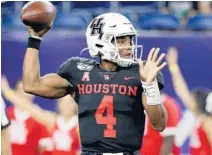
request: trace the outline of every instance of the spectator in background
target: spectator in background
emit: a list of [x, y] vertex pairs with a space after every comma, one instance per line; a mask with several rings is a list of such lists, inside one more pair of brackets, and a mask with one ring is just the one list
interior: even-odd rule
[[[48, 133], [45, 127], [39, 123], [33, 118], [31, 116], [28, 112], [24, 110], [18, 105], [15, 103], [19, 101], [12, 98], [13, 95], [11, 93], [7, 92], [7, 88], [6, 87], [2, 87], [2, 91], [7, 100], [15, 106], [10, 106], [7, 110], [9, 119], [11, 120], [11, 124], [9, 128], [9, 133], [11, 142], [12, 150], [12, 154], [15, 155], [37, 155], [39, 151], [41, 154], [42, 150], [39, 144], [41, 138], [49, 136], [48, 135]], [[18, 98], [23, 99], [22, 102], [26, 102], [25, 101], [29, 102], [33, 104], [33, 102], [34, 96], [26, 93], [23, 90], [23, 85], [22, 81], [18, 81], [15, 88], [14, 93]], [[3, 76], [2, 86], [4, 86], [4, 82], [6, 82], [6, 80]]]
[[173, 14], [179, 18], [180, 19], [182, 24], [185, 24], [188, 18], [192, 17], [193, 16], [198, 13], [205, 14], [209, 15], [210, 14], [212, 13], [212, 2], [208, 1], [166, 1], [164, 7], [161, 8], [161, 11], [167, 13]]
[[11, 147], [8, 131], [8, 126], [10, 125], [10, 121], [8, 117], [7, 116], [6, 112], [6, 108], [4, 100], [3, 100], [1, 96], [1, 150], [2, 148], [1, 153], [1, 155], [12, 155], [11, 152]]
[[68, 95], [58, 100], [58, 106], [59, 116], [57, 113], [41, 109], [40, 107], [32, 103], [32, 101], [25, 98], [19, 96], [15, 91], [11, 90], [6, 78], [2, 76], [2, 91], [3, 93], [7, 98], [9, 100], [16, 106], [25, 111], [29, 113], [33, 119], [42, 124], [47, 128], [50, 134], [51, 138], [52, 139], [43, 139], [42, 144], [42, 146], [45, 146], [46, 150], [50, 152], [51, 149], [52, 155], [79, 155], [80, 153], [80, 140], [79, 136], [78, 117], [78, 109], [77, 105], [71, 96]]
[[141, 154], [144, 155], [168, 155], [172, 153], [174, 155], [180, 155], [180, 148], [175, 145], [175, 141], [174, 140], [176, 127], [180, 119], [181, 112], [180, 111], [180, 107], [179, 107], [177, 102], [170, 96], [164, 93], [163, 92], [161, 96], [163, 103], [163, 104], [166, 109], [168, 116], [167, 125], [166, 129], [162, 132], [155, 131], [152, 127], [149, 121], [148, 117], [147, 116], [146, 122], [145, 129], [142, 146], [141, 150]]
[[[191, 92], [190, 92], [181, 72], [177, 61], [178, 61], [177, 49], [175, 48], [169, 48], [167, 56], [167, 60], [172, 78], [172, 80], [174, 87], [176, 93], [182, 101], [185, 106], [193, 113], [192, 117], [194, 117], [195, 122], [193, 126], [191, 127], [192, 131], [190, 131], [191, 135], [190, 136], [190, 154], [193, 155], [211, 155], [212, 153], [212, 134], [211, 130], [212, 124], [212, 93], [210, 89], [204, 88], [200, 88], [196, 89]], [[192, 125], [192, 122], [187, 122], [186, 126], [188, 127]]]

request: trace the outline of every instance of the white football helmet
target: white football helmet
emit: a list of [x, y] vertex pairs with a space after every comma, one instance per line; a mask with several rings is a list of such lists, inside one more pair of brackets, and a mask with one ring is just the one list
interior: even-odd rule
[[[137, 44], [137, 38], [138, 34], [137, 32], [130, 21], [124, 16], [120, 14], [116, 13], [106, 13], [101, 15], [100, 15], [92, 20], [90, 24], [88, 25], [86, 33], [86, 37], [88, 48], [89, 52], [91, 57], [99, 57], [104, 60], [104, 59], [113, 62], [122, 67], [127, 67], [131, 65], [132, 63], [136, 63], [139, 56], [141, 59], [142, 53], [142, 46], [138, 45]], [[120, 57], [119, 50], [116, 43], [116, 37], [120, 37], [123, 36], [132, 36], [133, 38], [132, 42], [130, 47], [123, 47], [126, 48], [130, 48], [132, 53], [132, 57], [128, 58], [126, 58]], [[140, 47], [140, 53], [137, 52]]]

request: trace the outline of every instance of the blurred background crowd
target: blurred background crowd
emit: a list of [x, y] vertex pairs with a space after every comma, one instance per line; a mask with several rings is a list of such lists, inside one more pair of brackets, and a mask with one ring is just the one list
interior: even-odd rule
[[[164, 150], [163, 154], [174, 154], [211, 155], [212, 151], [212, 142], [209, 137], [212, 137], [204, 128], [204, 122], [211, 121], [210, 111], [212, 113], [212, 97], [209, 97], [212, 87], [212, 73], [211, 69], [212, 63], [212, 2], [208, 1], [110, 1], [54, 1], [52, 2], [57, 8], [57, 15], [52, 29], [45, 37], [42, 43], [40, 55], [41, 75], [57, 71], [59, 66], [67, 59], [74, 56], [80, 56], [80, 51], [86, 47], [85, 31], [89, 22], [98, 15], [107, 12], [116, 12], [121, 13], [130, 19], [139, 32], [138, 43], [143, 45], [143, 52], [142, 59], [146, 59], [148, 53], [152, 47], [160, 47], [161, 52], [169, 53], [169, 70], [167, 66], [162, 72], [165, 80], [165, 86], [162, 98], [167, 109], [169, 118], [166, 131], [160, 134], [152, 130], [147, 120], [144, 141], [144, 147], [148, 148], [154, 146], [155, 150]], [[77, 114], [76, 106], [73, 100], [69, 98], [65, 98], [61, 100], [50, 100], [37, 97], [27, 96], [22, 90], [22, 83], [20, 80], [22, 76], [22, 68], [24, 56], [27, 44], [28, 33], [26, 28], [20, 19], [20, 12], [26, 1], [3, 1], [1, 4], [1, 54], [2, 74], [6, 76], [2, 78], [2, 90], [11, 122], [9, 133], [12, 138], [12, 150], [14, 155], [24, 155], [23, 151], [28, 151], [27, 155], [34, 155], [32, 150], [38, 154], [49, 155], [54, 151], [55, 155], [64, 155], [61, 153], [68, 152], [72, 147], [79, 151], [78, 138], [77, 133], [78, 129], [74, 119], [70, 119]], [[197, 96], [201, 96], [201, 100], [196, 101], [193, 105], [182, 96], [191, 93], [190, 90]], [[12, 98], [3, 92], [9, 89], [14, 89], [19, 95], [14, 98]], [[161, 153], [150, 153], [143, 151], [143, 155], [158, 155]], [[184, 85], [182, 89], [177, 88], [176, 85]], [[87, 53], [83, 53], [82, 57], [89, 57]], [[28, 150], [21, 150], [28, 147], [32, 149]], [[67, 103], [74, 103], [68, 106]], [[51, 131], [49, 136], [47, 131]], [[175, 68], [171, 67], [174, 63]], [[75, 124], [73, 127], [69, 124]], [[71, 145], [74, 140], [75, 144]]]
[[[201, 30], [212, 30], [212, 19], [211, 15], [212, 11], [212, 2], [208, 1], [147, 1], [98, 1], [94, 2], [80, 1], [64, 1], [66, 2], [58, 1], [51, 2], [56, 6], [58, 11], [56, 19], [54, 23], [55, 28], [65, 28], [75, 30], [84, 30], [93, 17], [106, 12], [116, 12], [121, 13], [128, 17], [134, 24], [136, 28], [148, 30]], [[9, 28], [23, 29], [24, 27], [21, 21], [19, 15], [21, 9], [26, 2], [7, 2], [5, 1], [2, 5], [2, 28]]]

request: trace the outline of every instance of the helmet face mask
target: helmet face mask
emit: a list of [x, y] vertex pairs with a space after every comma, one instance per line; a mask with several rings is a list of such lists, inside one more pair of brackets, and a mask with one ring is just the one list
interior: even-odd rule
[[[137, 59], [141, 59], [142, 54], [141, 50], [142, 52], [142, 46], [137, 45], [137, 36], [118, 36], [120, 37], [115, 37], [115, 45], [114, 45], [116, 49], [116, 51], [118, 56], [116, 60], [115, 60], [117, 64], [118, 65], [122, 67], [129, 67], [131, 64], [136, 63], [137, 63]], [[120, 46], [117, 40], [120, 38], [127, 38], [125, 37], [130, 37], [130, 45], [124, 46], [120, 44]], [[140, 49], [140, 52], [137, 51]], [[138, 54], [139, 52], [139, 56]]]
[[[116, 13], [107, 13], [99, 16], [94, 19], [89, 25], [86, 32], [86, 38], [89, 52], [91, 57], [101, 57], [102, 60], [107, 60], [113, 62], [122, 67], [127, 67], [131, 65], [133, 63], [137, 63], [138, 55], [138, 49], [142, 50], [142, 46], [141, 45], [137, 45], [137, 38], [138, 34], [136, 30], [134, 28], [132, 24], [127, 18], [120, 14]], [[120, 38], [125, 36], [130, 36], [131, 40], [131, 45], [124, 47], [123, 46], [119, 47], [117, 43], [117, 38]], [[131, 56], [127, 57], [122, 57], [120, 53], [122, 49], [126, 49], [131, 51]], [[139, 56], [141, 57], [142, 55], [142, 51], [140, 51]]]

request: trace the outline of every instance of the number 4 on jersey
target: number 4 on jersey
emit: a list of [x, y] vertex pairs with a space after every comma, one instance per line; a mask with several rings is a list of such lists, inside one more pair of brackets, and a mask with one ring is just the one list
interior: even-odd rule
[[[104, 137], [107, 138], [115, 138], [116, 136], [116, 130], [113, 129], [113, 126], [116, 125], [116, 117], [114, 117], [114, 112], [113, 108], [114, 110], [113, 100], [113, 96], [106, 96], [108, 95], [104, 96], [98, 108], [97, 109], [95, 116], [97, 123], [98, 124], [104, 124], [106, 125], [106, 129], [104, 129]], [[104, 116], [104, 113], [106, 109], [106, 116]]]

